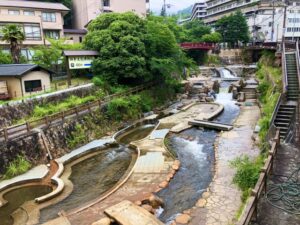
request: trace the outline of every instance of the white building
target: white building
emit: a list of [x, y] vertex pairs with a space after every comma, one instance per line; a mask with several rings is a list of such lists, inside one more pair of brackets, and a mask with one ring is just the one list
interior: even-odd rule
[[201, 1], [199, 1], [195, 3], [193, 7], [192, 12], [190, 19], [191, 20], [199, 19], [203, 19], [206, 15], [207, 12], [206, 11], [207, 6], [205, 1], [203, 0]]

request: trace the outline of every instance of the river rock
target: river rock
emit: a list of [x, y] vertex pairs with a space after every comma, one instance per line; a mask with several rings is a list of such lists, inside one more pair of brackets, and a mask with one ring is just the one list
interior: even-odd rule
[[159, 186], [161, 188], [166, 188], [168, 186], [168, 182], [166, 181], [164, 181], [160, 183]]
[[174, 165], [173, 164], [172, 169], [176, 171], [179, 170], [179, 166], [178, 165]]
[[186, 224], [190, 221], [191, 217], [189, 215], [185, 214], [180, 214], [182, 215], [177, 216], [175, 221], [177, 222], [175, 223]]
[[159, 207], [164, 205], [164, 204], [163, 200], [159, 197], [153, 194], [152, 194], [149, 199], [150, 205], [155, 209], [159, 208]]
[[103, 218], [98, 221], [91, 224], [92, 225], [110, 225], [111, 224], [111, 220], [108, 218]]
[[151, 207], [153, 206], [151, 206], [147, 204], [145, 205], [140, 206], [149, 212], [152, 213], [154, 213], [154, 209]]
[[208, 199], [210, 195], [210, 193], [208, 192], [204, 192], [202, 195], [203, 200], [204, 199]]
[[140, 206], [142, 205], [142, 202], [140, 201], [135, 201], [134, 204]]
[[202, 208], [205, 206], [207, 201], [204, 199], [199, 199], [196, 204], [197, 207]]

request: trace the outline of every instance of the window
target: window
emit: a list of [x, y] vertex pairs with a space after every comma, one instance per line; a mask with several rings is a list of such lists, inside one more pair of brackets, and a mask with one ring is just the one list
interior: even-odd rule
[[24, 30], [25, 36], [27, 40], [41, 40], [41, 30], [39, 24], [24, 24]]
[[103, 3], [104, 8], [105, 7], [109, 7], [110, 5], [110, 0], [104, 0]]
[[41, 80], [32, 80], [28, 81], [24, 81], [25, 87], [25, 92], [33, 92], [42, 91], [42, 85]]
[[79, 43], [82, 43], [82, 37], [80, 35], [79, 39]]
[[56, 15], [55, 13], [43, 12], [42, 15], [42, 20], [45, 22], [56, 22]]
[[60, 38], [60, 36], [59, 31], [55, 30], [46, 30], [45, 32], [45, 36], [48, 38], [55, 39], [56, 40]]
[[34, 16], [35, 15], [34, 11], [24, 11], [23, 15], [24, 14], [26, 16]]
[[8, 10], [8, 14], [11, 15], [20, 15], [20, 11], [18, 10]]
[[34, 50], [25, 49], [21, 49], [21, 55], [25, 57], [28, 61], [31, 61], [33, 57], [34, 53]]

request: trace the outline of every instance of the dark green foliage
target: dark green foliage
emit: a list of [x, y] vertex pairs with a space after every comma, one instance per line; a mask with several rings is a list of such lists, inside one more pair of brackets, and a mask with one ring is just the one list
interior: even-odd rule
[[247, 22], [245, 16], [239, 11], [235, 12], [237, 13], [232, 14], [229, 16], [225, 16], [220, 19], [216, 22], [215, 27], [216, 31], [220, 33], [222, 36], [222, 41], [225, 42], [230, 43], [232, 47], [233, 46], [239, 42], [241, 42], [245, 43], [249, 41], [249, 32]]
[[204, 23], [200, 20], [194, 20], [183, 25], [186, 30], [187, 34], [186, 41], [191, 42], [201, 42], [203, 36], [211, 33], [211, 27], [204, 25]]
[[143, 19], [132, 13], [110, 13], [98, 16], [88, 27], [88, 33], [85, 39], [84, 44], [86, 48], [99, 51], [100, 57], [94, 60], [92, 68], [94, 74], [101, 78], [102, 82], [112, 85], [123, 84], [137, 84], [153, 80], [164, 82], [168, 82], [173, 79], [181, 78], [175, 74], [181, 74], [184, 66], [188, 66], [192, 64], [185, 56], [177, 44], [176, 38], [173, 32], [169, 29], [171, 22], [164, 24], [160, 18], [156, 18], [152, 16], [148, 20]]
[[239, 157], [232, 161], [230, 163], [231, 166], [236, 169], [236, 173], [233, 179], [233, 183], [237, 184], [238, 186], [243, 192], [242, 198], [243, 202], [247, 199], [249, 195], [249, 191], [255, 186], [259, 176], [260, 170], [263, 164], [263, 160], [261, 156], [257, 158], [258, 159], [252, 160], [247, 156], [241, 156], [243, 157]]
[[11, 55], [7, 53], [4, 53], [4, 52], [0, 50], [0, 64], [9, 64], [13, 63]]
[[20, 155], [18, 155], [16, 159], [10, 163], [8, 167], [4, 176], [4, 179], [9, 179], [16, 176], [24, 173], [28, 171], [31, 167], [30, 161], [29, 163], [26, 159], [26, 158]]
[[88, 140], [88, 136], [86, 134], [86, 129], [83, 125], [79, 124], [76, 124], [75, 127], [74, 131], [72, 131], [70, 136], [67, 140], [67, 145], [69, 149], [72, 149], [78, 146], [79, 145], [86, 143]]

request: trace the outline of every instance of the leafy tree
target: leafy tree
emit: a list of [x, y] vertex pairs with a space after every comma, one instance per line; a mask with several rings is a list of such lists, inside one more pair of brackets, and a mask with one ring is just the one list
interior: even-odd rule
[[233, 47], [234, 44], [238, 44], [238, 42], [242, 42], [244, 43], [249, 41], [249, 34], [248, 27], [246, 19], [243, 14], [239, 11], [235, 13], [228, 16], [223, 17], [219, 20], [216, 23], [215, 27], [217, 32], [219, 32], [222, 36], [222, 41], [230, 43]]
[[114, 85], [119, 84], [139, 83], [155, 79], [158, 80], [171, 82], [174, 78], [174, 74], [178, 74], [178, 71], [182, 71], [184, 65], [190, 65], [191, 62], [187, 59], [179, 47], [174, 34], [164, 22], [159, 18], [152, 17], [148, 19], [143, 19], [130, 12], [121, 14], [117, 13], [103, 14], [96, 18], [88, 27], [88, 33], [85, 39], [84, 44], [86, 48], [99, 51], [100, 56], [93, 61], [92, 70], [103, 82], [97, 80], [98, 83], [107, 82]]
[[20, 63], [20, 58], [21, 48], [20, 46], [25, 39], [25, 36], [20, 26], [13, 24], [7, 24], [2, 30], [3, 35], [2, 37], [2, 41], [4, 41], [10, 44], [10, 50], [13, 61], [13, 62], [17, 64]]
[[217, 32], [214, 32], [210, 34], [206, 34], [202, 36], [201, 41], [211, 43], [217, 43], [221, 42], [222, 38], [221, 34]]
[[146, 19], [149, 21], [153, 21], [167, 25], [170, 30], [172, 31], [175, 36], [176, 40], [178, 43], [183, 42], [187, 40], [187, 30], [182, 26], [178, 25], [177, 20], [178, 22], [178, 17], [176, 16], [167, 16], [169, 17], [155, 16], [151, 15]]
[[146, 63], [146, 55], [144, 42], [145, 22], [136, 15], [132, 13], [118, 14], [120, 13], [108, 13], [110, 14], [105, 14], [98, 17], [92, 22], [88, 28], [88, 33], [85, 39], [84, 44], [87, 48], [97, 50], [99, 51], [100, 57], [94, 60], [92, 68], [94, 73], [102, 77], [103, 79], [112, 84], [116, 84], [121, 82], [125, 79], [140, 79], [145, 75]]
[[65, 43], [65, 39], [56, 40], [52, 39], [48, 39], [51, 45], [49, 46], [45, 46], [43, 45], [35, 47], [34, 50], [33, 62], [39, 65], [49, 69], [54, 65], [58, 65], [61, 60], [62, 62], [62, 51], [65, 50], [77, 50], [82, 49], [82, 45], [80, 44], [73, 44], [73, 45]]
[[208, 26], [204, 25], [204, 24], [202, 21], [198, 20], [194, 20], [189, 22], [185, 24], [184, 23], [184, 28], [185, 28], [187, 33], [187, 37], [186, 41], [193, 42], [200, 42], [203, 35], [204, 36], [206, 34], [210, 34], [211, 32], [211, 28]]
[[0, 64], [10, 64], [12, 63], [12, 59], [11, 55], [0, 50]]

